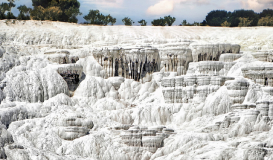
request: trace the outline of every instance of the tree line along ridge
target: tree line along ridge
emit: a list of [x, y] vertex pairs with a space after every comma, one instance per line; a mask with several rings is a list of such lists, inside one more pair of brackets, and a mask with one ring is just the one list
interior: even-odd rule
[[[7, 2], [2, 2], [0, 5], [0, 19], [7, 19], [30, 20], [43, 20], [58, 21], [76, 23], [78, 22], [77, 16], [82, 15], [80, 11], [80, 2], [77, 0], [32, 0], [32, 8], [22, 5], [18, 7], [19, 13], [17, 17], [11, 12], [12, 8], [16, 7], [14, 0], [7, 0]], [[188, 20], [183, 20], [180, 25], [183, 26], [212, 26], [235, 27], [262, 26], [273, 26], [273, 9], [265, 9], [261, 12], [257, 13], [252, 10], [246, 10], [242, 9], [240, 10], [234, 10], [233, 12], [229, 12], [224, 10], [214, 10], [208, 13], [203, 21], [204, 22], [198, 22], [190, 23], [186, 21]], [[106, 25], [113, 25], [116, 23], [117, 19], [111, 16], [110, 14], [106, 15], [102, 14], [99, 10], [89, 10], [88, 14], [82, 17], [86, 20], [83, 24]], [[155, 19], [150, 22], [154, 26], [172, 26], [176, 19], [176, 18], [169, 15], [162, 18]], [[128, 26], [132, 26], [135, 22], [129, 17], [124, 17], [122, 20], [123, 23]], [[146, 26], [148, 21], [142, 19], [137, 22], [142, 26]]]

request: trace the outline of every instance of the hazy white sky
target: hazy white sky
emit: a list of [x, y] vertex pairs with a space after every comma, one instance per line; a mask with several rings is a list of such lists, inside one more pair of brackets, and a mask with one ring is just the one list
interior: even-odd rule
[[[168, 15], [176, 17], [176, 22], [173, 24], [178, 25], [185, 19], [190, 22], [196, 21], [200, 22], [204, 20], [208, 12], [219, 9], [223, 10], [232, 11], [238, 9], [251, 9], [257, 12], [259, 12], [265, 9], [269, 8], [273, 9], [273, 0], [78, 0], [81, 4], [80, 11], [84, 14], [78, 17], [80, 23], [84, 21], [82, 17], [87, 14], [90, 9], [98, 9], [104, 14], [110, 14], [117, 19], [117, 24], [123, 24], [121, 19], [127, 16], [134, 20], [136, 22], [135, 25], [138, 25], [137, 20], [145, 19], [148, 23], [150, 25], [151, 20]], [[31, 7], [32, 3], [32, 0], [16, 0], [17, 7], [20, 5], [24, 4]], [[14, 7], [13, 12], [18, 15], [18, 10]], [[6, 2], [6, 0], [0, 0], [0, 2]]]

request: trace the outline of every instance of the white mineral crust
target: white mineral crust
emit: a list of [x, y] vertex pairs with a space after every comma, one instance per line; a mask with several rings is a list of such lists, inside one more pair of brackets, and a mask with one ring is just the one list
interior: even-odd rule
[[77, 160], [89, 159], [100, 160], [174, 160], [196, 160], [200, 159], [219, 160], [269, 160], [273, 159], [273, 41], [273, 27], [228, 28], [224, 27], [189, 27], [175, 26], [171, 27], [133, 26], [87, 26], [67, 23], [43, 21], [0, 21], [0, 26], [0, 159], [17, 160]]

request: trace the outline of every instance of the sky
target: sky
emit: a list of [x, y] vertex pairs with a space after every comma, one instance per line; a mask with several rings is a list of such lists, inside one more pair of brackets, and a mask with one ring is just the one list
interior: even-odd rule
[[[273, 9], [273, 0], [78, 0], [81, 5], [80, 10], [82, 13], [82, 15], [77, 17], [80, 22], [84, 22], [83, 16], [88, 14], [88, 11], [92, 9], [98, 9], [102, 14], [106, 15], [110, 14], [117, 19], [116, 25], [123, 25], [122, 20], [124, 17], [128, 17], [132, 19], [135, 23], [134, 25], [140, 25], [136, 22], [144, 18], [148, 22], [147, 25], [151, 25], [151, 21], [155, 19], [169, 15], [176, 18], [174, 25], [179, 25], [184, 19], [191, 23], [195, 22], [202, 22], [205, 18], [208, 13], [213, 10], [222, 10], [233, 11], [239, 9], [251, 9], [256, 12], [260, 12], [264, 9], [268, 8]], [[16, 7], [12, 10], [15, 16], [20, 12], [16, 8], [21, 5], [25, 5], [32, 8], [32, 0], [15, 0]], [[0, 2], [6, 2], [6, 0], [0, 0]]]

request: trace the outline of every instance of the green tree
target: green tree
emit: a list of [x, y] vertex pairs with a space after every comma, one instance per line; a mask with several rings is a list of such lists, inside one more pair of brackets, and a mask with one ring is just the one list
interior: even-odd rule
[[267, 16], [272, 17], [273, 15], [273, 9], [264, 9], [259, 15], [260, 18], [265, 17], [269, 17]]
[[77, 20], [76, 16], [81, 15], [81, 12], [79, 11], [80, 5], [81, 4], [77, 1], [79, 0], [32, 0], [32, 4], [34, 8], [32, 12], [31, 11], [31, 16], [33, 19], [40, 20], [55, 20], [67, 22], [72, 22], [77, 23], [78, 20]]
[[100, 12], [99, 10], [89, 10], [89, 11], [88, 15], [84, 16], [83, 18], [88, 22], [91, 24], [96, 24], [99, 18]]
[[200, 26], [200, 23], [199, 22], [195, 22], [194, 20], [193, 26]]
[[112, 25], [116, 23], [116, 18], [113, 18], [110, 14], [106, 16], [102, 14], [101, 14], [99, 10], [90, 10], [88, 14], [83, 17], [89, 24], [105, 25], [108, 25], [110, 22]]
[[16, 18], [13, 14], [12, 12], [8, 12], [6, 16], [6, 19], [16, 19]]
[[52, 7], [47, 7], [44, 11], [44, 19], [47, 20], [56, 21], [60, 20], [59, 18], [62, 14], [62, 12], [60, 8], [61, 7], [54, 6], [50, 6]]
[[22, 5], [16, 8], [20, 11], [18, 12], [20, 12], [17, 18], [19, 20], [30, 20], [30, 13], [32, 10], [32, 9], [25, 6], [26, 5]]
[[41, 6], [37, 6], [36, 8], [35, 6], [33, 10], [32, 10], [30, 15], [31, 19], [38, 20], [45, 20], [45, 8]]
[[250, 25], [252, 22], [253, 21], [248, 19], [250, 18], [247, 18], [239, 17], [240, 22], [238, 26], [239, 27], [245, 27], [250, 26]]
[[133, 22], [134, 24], [133, 20], [130, 19], [132, 18], [126, 17], [122, 19], [122, 22], [127, 26], [132, 26]]
[[183, 26], [186, 26], [187, 24], [187, 20], [183, 20], [182, 23]]
[[206, 23], [210, 26], [221, 26], [221, 24], [227, 20], [229, 15], [231, 14], [224, 10], [212, 10], [214, 11], [209, 12], [207, 16], [206, 17]]
[[8, 0], [9, 3], [1, 3], [0, 6], [0, 19], [16, 19], [16, 18], [11, 11], [12, 8], [16, 6], [13, 2], [15, 1], [13, 0]]
[[222, 23], [221, 26], [224, 27], [230, 27], [230, 23], [226, 21]]
[[116, 22], [116, 18], [113, 18], [111, 15], [109, 22], [110, 20], [111, 25], [114, 25]]
[[273, 16], [271, 17], [272, 16], [268, 16], [264, 17], [261, 17], [258, 22], [258, 26], [273, 26]]
[[206, 20], [202, 20], [204, 21], [199, 25], [203, 26], [207, 26], [207, 24]]
[[153, 26], [166, 26], [167, 23], [165, 19], [160, 17], [160, 19], [155, 19], [151, 22]]
[[236, 27], [240, 25], [245, 25], [241, 23], [243, 20], [242, 18], [247, 18], [249, 19], [247, 20], [252, 22], [248, 25], [251, 26], [257, 26], [259, 19], [259, 15], [252, 10], [245, 10], [241, 9], [243, 10], [236, 10], [233, 12], [231, 14], [228, 19], [228, 22], [231, 23], [230, 27]]
[[140, 23], [141, 26], [146, 26], [147, 24], [147, 22], [143, 19], [137, 22]]
[[166, 22], [168, 26], [172, 26], [173, 22], [174, 23], [176, 19], [175, 17], [171, 17], [169, 14], [169, 16], [165, 16], [164, 19]]
[[170, 15], [168, 16], [166, 16], [163, 18], [160, 17], [159, 19], [155, 19], [151, 22], [153, 26], [166, 26], [166, 25], [170, 26], [175, 22], [176, 18], [175, 17], [171, 17]]

